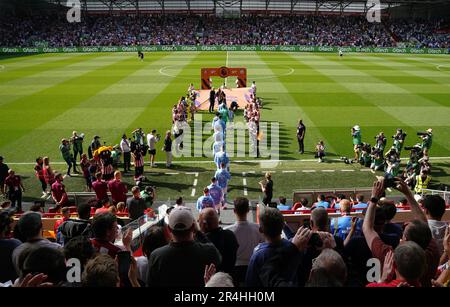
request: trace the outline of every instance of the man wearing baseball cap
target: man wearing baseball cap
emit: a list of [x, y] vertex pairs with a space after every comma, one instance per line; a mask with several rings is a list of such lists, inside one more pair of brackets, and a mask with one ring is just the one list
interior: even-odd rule
[[149, 268], [147, 284], [150, 286], [167, 287], [178, 287], [183, 286], [200, 287], [204, 287], [204, 275], [206, 266], [213, 264], [216, 266], [221, 263], [221, 257], [219, 251], [210, 243], [200, 243], [194, 240], [194, 233], [197, 227], [194, 217], [190, 208], [182, 206], [175, 208], [169, 213], [168, 224], [172, 239], [169, 244], [153, 251], [149, 260]]

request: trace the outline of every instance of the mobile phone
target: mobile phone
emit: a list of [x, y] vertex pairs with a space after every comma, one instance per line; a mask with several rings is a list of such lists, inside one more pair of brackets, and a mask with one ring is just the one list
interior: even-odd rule
[[131, 255], [129, 251], [121, 251], [117, 253], [119, 268], [119, 273], [120, 277], [127, 277], [130, 266], [131, 260]]
[[310, 220], [308, 219], [304, 219], [303, 222], [303, 227], [310, 229], [311, 229], [310, 224]]

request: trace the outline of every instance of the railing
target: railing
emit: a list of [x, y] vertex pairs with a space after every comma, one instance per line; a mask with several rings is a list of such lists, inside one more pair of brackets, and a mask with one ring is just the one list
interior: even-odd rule
[[423, 195], [439, 195], [445, 200], [446, 204], [449, 204], [450, 202], [450, 191], [435, 190], [429, 189], [423, 189]]

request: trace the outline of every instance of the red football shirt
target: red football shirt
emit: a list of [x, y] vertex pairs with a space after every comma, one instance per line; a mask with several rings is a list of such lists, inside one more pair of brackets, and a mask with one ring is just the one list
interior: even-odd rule
[[108, 188], [108, 184], [104, 181], [103, 180], [99, 181], [98, 180], [92, 183], [92, 187], [96, 194], [96, 197], [97, 201], [108, 198], [107, 194]]
[[127, 197], [126, 194], [128, 190], [125, 184], [119, 180], [114, 179], [108, 182], [108, 187], [111, 193], [112, 197], [113, 204], [116, 204], [120, 202], [126, 202]]
[[114, 258], [115, 258], [118, 252], [122, 250], [121, 248], [115, 245], [110, 242], [97, 239], [91, 239], [91, 243], [96, 251], [99, 253], [103, 254], [107, 254]]
[[[365, 286], [367, 287], [398, 287], [398, 285], [404, 281], [401, 280], [395, 279], [387, 283], [370, 283]], [[409, 283], [410, 286], [417, 287], [421, 287], [420, 283]]]
[[51, 187], [53, 196], [56, 200], [58, 202], [62, 205], [63, 205], [67, 204], [68, 200], [67, 195], [65, 190], [65, 186], [61, 182], [55, 181], [52, 185]]

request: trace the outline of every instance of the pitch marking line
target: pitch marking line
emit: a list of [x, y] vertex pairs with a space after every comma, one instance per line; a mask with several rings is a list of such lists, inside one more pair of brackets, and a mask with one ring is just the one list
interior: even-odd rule
[[296, 171], [294, 170], [284, 170], [286, 171], [282, 171], [282, 173], [296, 173]]
[[[244, 196], [247, 196], [248, 194], [247, 188], [246, 185], [247, 187], [247, 182], [246, 178], [243, 178], [243, 183], [244, 189], [243, 193], [244, 191]], [[246, 173], [247, 172], [242, 172], [242, 176], [245, 177]]]
[[345, 172], [354, 172], [354, 170], [352, 169], [343, 169], [340, 171]]
[[177, 172], [167, 172], [164, 174], [169, 175], [179, 175], [179, 173]]
[[320, 170], [323, 172], [335, 172], [335, 170]]
[[[317, 159], [306, 159], [302, 160], [232, 160], [231, 163], [234, 164], [256, 163], [275, 162], [289, 163], [308, 162], [317, 162]], [[211, 161], [199, 160], [194, 160], [190, 161], [177, 161], [176, 164], [211, 164]], [[35, 162], [9, 162], [6, 164], [17, 165], [35, 165]], [[449, 160], [450, 156], [443, 156], [441, 157], [431, 157], [430, 160]], [[57, 165], [66, 165], [66, 162], [62, 162], [58, 161], [59, 162], [52, 162], [52, 164]], [[332, 159], [329, 161], [338, 162], [343, 162], [339, 159]], [[409, 160], [409, 158], [401, 158], [402, 161]], [[254, 173], [254, 171], [249, 171], [246, 173]], [[156, 164], [162, 164], [161, 162]]]
[[313, 173], [317, 171], [315, 170], [304, 170], [301, 172], [308, 173]]
[[198, 181], [198, 174], [200, 173], [196, 172], [191, 172], [187, 173], [186, 171], [186, 174], [190, 174], [195, 176], [194, 182], [193, 183], [193, 187], [191, 193], [191, 197], [195, 196], [196, 190], [195, 186], [196, 188]]

